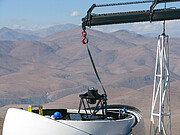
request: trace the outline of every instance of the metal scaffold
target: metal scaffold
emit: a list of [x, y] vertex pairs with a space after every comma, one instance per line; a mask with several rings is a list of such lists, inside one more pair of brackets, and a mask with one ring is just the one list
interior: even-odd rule
[[170, 96], [170, 89], [169, 70], [169, 51], [168, 36], [164, 34], [163, 34], [159, 36], [157, 48], [156, 61], [155, 70], [154, 81], [153, 94], [152, 101], [151, 120], [150, 135], [158, 135], [156, 134], [163, 135], [171, 135], [171, 115]]

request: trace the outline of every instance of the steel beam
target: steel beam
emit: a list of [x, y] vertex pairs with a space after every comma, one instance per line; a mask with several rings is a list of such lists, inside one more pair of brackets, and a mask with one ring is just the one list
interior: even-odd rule
[[[137, 22], [141, 22], [150, 21], [150, 10], [143, 10], [145, 11], [127, 12], [116, 13], [102, 14], [92, 14], [89, 19], [89, 17], [86, 17], [82, 19], [83, 23], [83, 27], [88, 26], [106, 25], [111, 24], [131, 23]], [[153, 11], [153, 15], [151, 21], [158, 21], [169, 20], [180, 19], [180, 9], [162, 9], [160, 10], [155, 10]]]
[[158, 3], [162, 3], [171, 2], [179, 2], [180, 0], [157, 0]]

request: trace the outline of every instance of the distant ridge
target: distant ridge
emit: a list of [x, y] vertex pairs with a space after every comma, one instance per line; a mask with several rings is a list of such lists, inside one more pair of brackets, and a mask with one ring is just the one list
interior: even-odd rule
[[50, 27], [37, 30], [33, 31], [32, 30], [16, 29], [12, 29], [5, 27], [4, 26], [1, 30], [0, 28], [0, 40], [7, 41], [31, 41], [38, 40], [45, 37], [53, 34], [57, 32], [60, 32], [70, 30], [78, 27], [78, 25], [72, 24], [63, 24], [59, 25], [55, 25]]
[[26, 34], [30, 34], [41, 37], [41, 38], [44, 37], [48, 36], [57, 32], [65, 31], [79, 27], [77, 26], [79, 25], [71, 24], [61, 24], [59, 25], [55, 25], [50, 27], [37, 30], [33, 31], [34, 30], [29, 30], [15, 29], [15, 31]]
[[32, 35], [23, 34], [16, 31], [8, 28], [7, 27], [3, 27], [5, 28], [0, 29], [0, 40], [16, 41], [26, 41], [35, 40], [39, 40], [40, 38], [36, 36]]

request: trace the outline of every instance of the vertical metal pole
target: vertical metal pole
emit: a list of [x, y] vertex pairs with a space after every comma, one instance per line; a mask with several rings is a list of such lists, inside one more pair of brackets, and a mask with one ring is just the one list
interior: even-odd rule
[[[168, 91], [169, 95], [168, 93], [169, 101], [169, 113], [170, 113], [169, 117], [170, 127], [170, 135], [171, 135], [171, 102], [170, 98], [171, 100], [170, 95], [171, 95], [170, 92], [170, 77], [169, 79], [168, 82], [169, 80], [168, 85], [169, 83]], [[168, 57], [168, 70], [169, 68], [169, 44], [168, 35], [167, 38], [167, 51], [168, 55], [167, 53]]]

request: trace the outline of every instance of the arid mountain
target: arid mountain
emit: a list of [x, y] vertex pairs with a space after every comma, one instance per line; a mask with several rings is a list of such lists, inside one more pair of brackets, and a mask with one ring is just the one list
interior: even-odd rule
[[37, 36], [24, 34], [20, 33], [8, 28], [4, 27], [5, 28], [0, 29], [0, 40], [16, 41], [25, 41], [36, 40], [41, 39]]
[[[38, 41], [0, 41], [0, 105], [0, 117], [4, 117], [5, 110], [11, 106], [17, 106], [11, 104], [43, 104], [47, 107], [70, 107], [77, 108], [79, 101], [78, 94], [86, 91], [88, 87], [93, 87], [98, 88], [101, 93], [102, 91], [95, 75], [86, 49], [86, 45], [82, 44], [81, 28], [79, 28], [58, 32], [42, 39]], [[141, 109], [143, 114], [145, 117], [145, 122], [148, 122], [150, 109], [154, 71], [156, 48], [158, 39], [145, 37], [135, 33], [131, 33], [127, 31], [119, 31], [109, 34], [98, 31], [87, 29], [89, 41], [89, 46], [101, 79], [107, 90], [109, 103], [117, 103], [134, 105]], [[178, 102], [180, 102], [179, 94], [180, 70], [180, 39], [170, 39], [170, 63], [172, 95], [174, 98], [172, 99], [173, 109], [177, 109], [179, 107]], [[179, 117], [174, 111], [175, 116]]]
[[16, 45], [16, 42], [10, 41], [0, 41], [0, 60], [1, 58], [0, 63], [0, 76], [5, 75], [12, 74], [10, 73], [18, 72], [19, 68], [23, 66], [24, 64], [25, 66], [27, 62], [20, 59], [12, 56], [13, 55], [8, 54], [14, 49], [15, 49]]
[[[84, 91], [89, 87], [95, 87], [99, 88], [98, 82], [92, 68], [85, 45], [81, 44], [81, 27], [63, 32], [59, 32], [45, 38], [40, 41], [18, 41], [14, 42], [10, 41], [1, 41], [1, 73], [0, 81], [1, 83], [1, 101], [0, 106], [13, 103], [45, 103], [54, 101], [67, 95]], [[130, 33], [126, 31], [118, 31], [110, 34], [88, 29], [89, 47], [91, 51], [100, 75], [105, 86], [111, 89], [115, 89], [123, 87], [134, 89], [138, 89], [147, 85], [151, 85], [153, 81], [156, 47], [157, 39], [148, 38], [135, 33]], [[172, 66], [171, 71], [171, 81], [179, 81], [180, 79], [178, 57], [179, 59], [179, 39], [173, 39], [171, 46], [171, 56], [170, 58]]]

